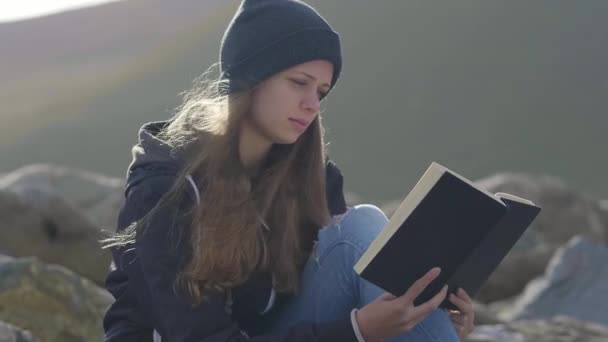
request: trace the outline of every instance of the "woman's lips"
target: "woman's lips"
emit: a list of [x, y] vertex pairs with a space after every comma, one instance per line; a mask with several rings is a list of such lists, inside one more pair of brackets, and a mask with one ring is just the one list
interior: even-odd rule
[[290, 121], [294, 123], [296, 127], [302, 130], [304, 130], [308, 127], [309, 123], [308, 121], [302, 119], [290, 118], [289, 119]]

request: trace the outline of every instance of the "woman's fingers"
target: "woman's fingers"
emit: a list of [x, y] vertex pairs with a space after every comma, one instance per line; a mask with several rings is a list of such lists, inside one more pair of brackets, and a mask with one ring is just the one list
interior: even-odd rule
[[414, 302], [414, 301], [424, 290], [440, 273], [440, 269], [436, 266], [420, 278], [401, 296], [402, 302], [404, 305], [408, 305]]
[[450, 314], [450, 318], [453, 326], [458, 336], [463, 340], [473, 331], [474, 325], [469, 320], [469, 316], [461, 314]]
[[449, 295], [449, 300], [458, 307], [462, 314], [469, 314], [473, 312], [473, 309], [472, 302], [469, 302], [462, 298], [452, 293], [452, 294]]
[[444, 284], [444, 287], [432, 298], [426, 302], [416, 307], [412, 311], [412, 315], [417, 321], [422, 320], [431, 313], [438, 308], [441, 303], [445, 298], [447, 294], [448, 286]]
[[379, 296], [379, 299], [384, 300], [393, 300], [397, 297], [392, 294], [388, 292], [385, 292]]
[[466, 325], [467, 321], [467, 317], [466, 315], [454, 314], [450, 314], [449, 316], [452, 322], [456, 324], [465, 325]]
[[453, 324], [454, 328], [456, 331], [458, 336], [462, 339], [463, 339], [468, 335], [467, 328], [464, 326], [463, 325]]
[[459, 288], [457, 292], [459, 296], [466, 300], [467, 302], [472, 303], [473, 301], [472, 299], [464, 289], [460, 288]]
[[413, 308], [411, 312], [411, 327], [415, 326], [425, 319], [429, 315], [438, 308], [441, 303], [445, 298], [447, 294], [448, 287], [449, 286], [445, 285], [440, 292], [436, 294], [433, 298], [423, 304]]
[[458, 311], [449, 310], [448, 313], [455, 329], [461, 339], [463, 339], [474, 330], [474, 313], [472, 300], [463, 289], [458, 289], [457, 294], [449, 294], [449, 300], [458, 307]]

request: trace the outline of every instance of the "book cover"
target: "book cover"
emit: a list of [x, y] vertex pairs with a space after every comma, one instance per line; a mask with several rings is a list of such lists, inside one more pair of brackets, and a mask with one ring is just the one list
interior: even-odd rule
[[514, 200], [504, 196], [508, 194], [498, 193], [496, 195], [501, 198], [508, 208], [507, 213], [485, 237], [483, 242], [479, 245], [456, 270], [447, 282], [450, 287], [456, 289], [461, 286], [470, 296], [474, 297], [479, 291], [481, 287], [523, 234], [539, 213], [541, 208], [533, 204]]
[[[434, 267], [440, 267], [442, 272], [415, 301], [416, 306], [431, 299], [447, 282], [451, 292], [462, 286], [472, 297], [532, 221], [540, 209], [527, 200], [504, 194], [510, 201], [481, 189], [465, 178], [436, 163], [432, 163], [423, 176], [404, 200], [386, 225], [353, 268], [362, 277], [397, 296], [402, 295], [418, 279]], [[441, 307], [454, 307], [446, 300]]]

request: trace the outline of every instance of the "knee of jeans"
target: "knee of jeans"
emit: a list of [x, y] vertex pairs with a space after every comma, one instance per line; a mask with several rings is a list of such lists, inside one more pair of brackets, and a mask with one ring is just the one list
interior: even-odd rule
[[388, 221], [386, 216], [383, 211], [376, 206], [371, 204], [361, 204], [350, 208], [341, 219], [338, 226], [343, 236], [347, 237], [349, 236], [355, 238], [356, 241], [360, 243], [362, 248], [366, 249], [379, 233]]
[[429, 315], [414, 328], [420, 333], [432, 341], [460, 341], [453, 324], [448, 315], [443, 309], [437, 309]]

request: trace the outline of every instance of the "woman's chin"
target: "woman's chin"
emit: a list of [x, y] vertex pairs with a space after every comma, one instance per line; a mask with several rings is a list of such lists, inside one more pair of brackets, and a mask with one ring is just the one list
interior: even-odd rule
[[300, 136], [301, 135], [291, 135], [285, 134], [287, 135], [277, 136], [275, 137], [274, 142], [274, 143], [279, 144], [293, 144], [297, 141]]

